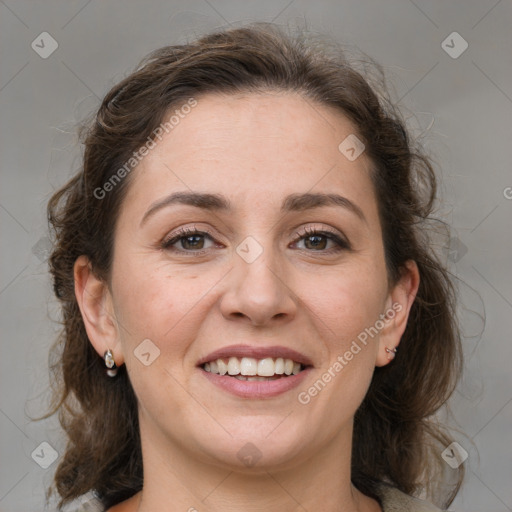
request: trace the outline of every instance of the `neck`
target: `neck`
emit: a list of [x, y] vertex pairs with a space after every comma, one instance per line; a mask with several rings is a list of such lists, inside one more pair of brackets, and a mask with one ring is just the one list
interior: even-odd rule
[[283, 512], [321, 510], [328, 512], [380, 512], [381, 508], [376, 501], [359, 492], [350, 482], [350, 465], [352, 426], [341, 432], [329, 443], [324, 443], [319, 451], [289, 465], [266, 467], [262, 464], [246, 469], [238, 469], [211, 464], [201, 461], [177, 445], [164, 440], [162, 433], [148, 430], [141, 424], [144, 481], [143, 490], [131, 500], [133, 512], [150, 512], [159, 509], [163, 512], [184, 511], [197, 511], [226, 512], [242, 510], [248, 512], [265, 510]]

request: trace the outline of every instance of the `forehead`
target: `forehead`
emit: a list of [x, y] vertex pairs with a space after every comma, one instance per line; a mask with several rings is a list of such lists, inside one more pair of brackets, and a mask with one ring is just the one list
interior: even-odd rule
[[339, 149], [340, 143], [356, 133], [356, 128], [340, 111], [319, 104], [297, 93], [274, 93], [254, 93], [231, 95], [212, 94], [198, 97], [196, 105], [180, 116], [175, 115], [180, 106], [170, 110], [164, 120], [175, 114], [173, 126], [144, 158], [135, 170], [125, 203], [130, 207], [143, 208], [163, 196], [175, 191], [217, 192], [231, 197], [234, 206], [249, 201], [253, 206], [274, 203], [280, 207], [281, 198], [292, 193], [319, 192], [340, 192], [355, 202], [372, 203], [374, 199], [369, 173], [369, 162], [364, 153], [352, 162]]
[[[219, 150], [224, 150], [224, 157], [241, 158], [251, 156], [257, 161], [269, 161], [275, 158], [277, 162], [281, 153], [287, 149], [287, 159], [302, 159], [308, 152], [312, 160], [320, 147], [324, 151], [330, 149], [325, 157], [336, 153], [341, 138], [357, 130], [346, 117], [332, 108], [320, 105], [296, 93], [286, 92], [269, 92], [231, 95], [207, 95], [199, 98], [196, 106], [173, 130], [174, 137], [168, 136], [169, 145], [173, 145], [177, 156], [184, 152], [201, 152], [203, 156], [217, 154]], [[275, 150], [273, 153], [261, 152], [262, 147]]]

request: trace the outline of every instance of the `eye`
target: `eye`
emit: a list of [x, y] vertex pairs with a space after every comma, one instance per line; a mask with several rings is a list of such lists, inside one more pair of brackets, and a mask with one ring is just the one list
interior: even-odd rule
[[[334, 252], [338, 252], [344, 250], [350, 250], [350, 244], [344, 239], [334, 232], [329, 230], [310, 229], [306, 228], [302, 234], [298, 232], [297, 235], [300, 237], [293, 243], [296, 244], [299, 242], [304, 241], [306, 248], [306, 250], [311, 249], [315, 252], [325, 252], [329, 253]], [[334, 248], [328, 249], [324, 248], [329, 241], [335, 244]]]
[[[166, 250], [198, 256], [207, 253], [212, 246], [205, 248], [205, 238], [209, 239], [214, 242], [212, 234], [208, 230], [202, 231], [194, 228], [182, 228], [161, 242], [161, 247]], [[307, 228], [302, 233], [296, 232], [299, 238], [294, 241], [292, 245], [296, 245], [300, 242], [304, 241], [305, 245], [305, 249], [300, 249], [307, 251], [329, 253], [352, 249], [350, 244], [336, 233], [329, 230], [322, 230]], [[325, 247], [330, 241], [335, 245], [329, 249]], [[174, 247], [177, 243], [181, 244], [181, 248]]]
[[[197, 253], [201, 254], [207, 252], [208, 248], [203, 247], [205, 242], [204, 238], [208, 238], [213, 241], [213, 239], [210, 232], [197, 230], [194, 226], [194, 228], [187, 228], [181, 229], [177, 232], [173, 233], [170, 238], [167, 238], [162, 241], [161, 247], [164, 249], [179, 252], [197, 254]], [[181, 243], [181, 249], [172, 247], [179, 242]]]

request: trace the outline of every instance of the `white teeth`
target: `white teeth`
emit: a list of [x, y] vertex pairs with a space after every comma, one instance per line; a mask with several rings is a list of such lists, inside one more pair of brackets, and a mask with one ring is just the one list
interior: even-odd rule
[[225, 375], [227, 372], [228, 371], [226, 363], [221, 359], [219, 359], [216, 361], [217, 365], [217, 372], [221, 375]]
[[275, 366], [274, 362], [272, 358], [267, 358], [260, 360], [258, 363], [257, 372], [259, 376], [267, 376], [265, 377], [273, 376], [275, 372]]
[[233, 376], [236, 375], [240, 374], [240, 363], [237, 357], [231, 357], [228, 362], [227, 369], [228, 374]]
[[258, 374], [258, 364], [257, 359], [244, 357], [241, 361], [240, 366], [240, 371], [241, 375], [248, 376], [254, 376]]
[[266, 380], [267, 377], [277, 377], [281, 375], [289, 376], [298, 374], [304, 369], [301, 364], [290, 359], [278, 358], [266, 358], [259, 360], [249, 357], [243, 357], [241, 360], [236, 357], [229, 357], [227, 364], [224, 359], [219, 359], [205, 363], [203, 367], [206, 371], [221, 375], [228, 375], [236, 377], [240, 377], [240, 380]]
[[277, 358], [275, 362], [275, 374], [280, 375], [282, 375], [284, 372], [284, 359], [282, 358]]
[[236, 378], [236, 379], [244, 381], [267, 381], [268, 379], [267, 377], [257, 376], [248, 376], [238, 375], [233, 377]]

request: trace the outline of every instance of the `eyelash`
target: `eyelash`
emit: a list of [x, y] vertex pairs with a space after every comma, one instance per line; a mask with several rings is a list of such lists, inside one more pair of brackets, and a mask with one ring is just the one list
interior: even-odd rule
[[[316, 251], [304, 249], [299, 250], [310, 252], [316, 252], [326, 254], [336, 253], [345, 250], [351, 250], [350, 244], [334, 232], [327, 229], [319, 230], [312, 228], [305, 228], [302, 234], [297, 232], [298, 238], [293, 242], [294, 244], [303, 239], [314, 236], [323, 236], [334, 242], [338, 246], [334, 248]], [[196, 235], [205, 235], [213, 240], [213, 235], [206, 229], [202, 231], [198, 230], [195, 228], [184, 228], [173, 234], [172, 238], [167, 238], [162, 241], [161, 248], [167, 250], [180, 253], [188, 254], [192, 256], [199, 256], [203, 255], [209, 251], [209, 249], [197, 250], [186, 250], [182, 249], [178, 250], [170, 247], [182, 239]]]

